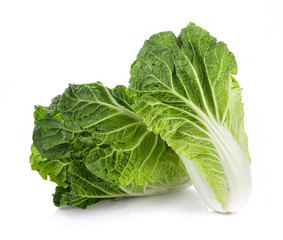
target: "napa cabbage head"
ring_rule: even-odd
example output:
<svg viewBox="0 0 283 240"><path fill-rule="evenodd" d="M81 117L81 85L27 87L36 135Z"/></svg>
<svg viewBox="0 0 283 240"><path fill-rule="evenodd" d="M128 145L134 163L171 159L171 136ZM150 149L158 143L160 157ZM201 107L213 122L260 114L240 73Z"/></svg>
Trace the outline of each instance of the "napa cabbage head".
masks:
<svg viewBox="0 0 283 240"><path fill-rule="evenodd" d="M88 84L71 84L64 92L53 99L49 107L36 106L34 114L35 124L33 135L32 154L30 158L32 169L38 171L43 179L49 179L57 184L56 191L53 198L55 206L76 206L84 208L90 205L114 199L119 199L123 197L148 195L180 190L186 188L191 185L191 181L178 155L156 134L148 130L141 117L134 112L132 108L133 100L127 95L125 86L118 86L113 89L108 89L100 82Z"/></svg>
<svg viewBox="0 0 283 240"><path fill-rule="evenodd" d="M237 75L237 64L234 56L228 49L225 43L219 42L205 30L191 23L181 31L177 38L172 32L163 32L153 35L144 44L131 68L130 93L136 100L134 110L142 117L149 130L159 134L167 143L181 158L195 186L203 201L211 208L220 212L235 212L248 200L251 190L250 158L248 150L247 136L244 129L244 111L241 96L242 90L233 75Z"/></svg>

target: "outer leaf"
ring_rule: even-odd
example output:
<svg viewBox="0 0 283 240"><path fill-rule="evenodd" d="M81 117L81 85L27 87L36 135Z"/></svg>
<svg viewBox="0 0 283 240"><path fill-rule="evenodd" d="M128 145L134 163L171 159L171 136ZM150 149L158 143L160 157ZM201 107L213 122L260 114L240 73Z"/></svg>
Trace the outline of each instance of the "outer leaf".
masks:
<svg viewBox="0 0 283 240"><path fill-rule="evenodd" d="M179 154L189 173L197 190L206 204L217 211L235 211L243 205L249 197L251 184L247 140L243 125L243 106L241 102L241 91L237 82L230 74L237 74L237 65L233 54L229 51L224 43L219 42L206 31L190 23L186 28L182 30L180 35L177 39L172 32L164 32L154 35L148 40L144 44L131 68L130 91L137 101L135 111L141 115L149 129L161 136L175 152Z"/></svg>

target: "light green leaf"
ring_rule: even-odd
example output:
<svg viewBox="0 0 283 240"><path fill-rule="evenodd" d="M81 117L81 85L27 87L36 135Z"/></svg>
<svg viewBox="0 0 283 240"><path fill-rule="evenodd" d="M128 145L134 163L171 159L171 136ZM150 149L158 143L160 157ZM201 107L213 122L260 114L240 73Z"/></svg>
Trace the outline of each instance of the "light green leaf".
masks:
<svg viewBox="0 0 283 240"><path fill-rule="evenodd" d="M30 157L30 161L32 168L32 170L34 170L38 171L42 178L46 180L49 175L50 179L50 180L58 184L59 186L66 187L68 186L65 181L66 181L66 174L68 166L70 163L70 159L61 159L43 158L42 156L37 150L34 144L32 144L31 149L32 153Z"/></svg>
<svg viewBox="0 0 283 240"><path fill-rule="evenodd" d="M230 74L237 74L237 66L234 56L223 42L219 42L206 31L194 24L190 24L182 30L178 38L171 32L164 32L154 35L148 40L144 44L131 68L130 93L137 102L133 109L143 118L148 129L160 135L181 158L197 189L204 202L213 209L223 212L238 210L248 199L251 185L248 147L243 122L244 113L241 101L241 91L237 82Z"/></svg>

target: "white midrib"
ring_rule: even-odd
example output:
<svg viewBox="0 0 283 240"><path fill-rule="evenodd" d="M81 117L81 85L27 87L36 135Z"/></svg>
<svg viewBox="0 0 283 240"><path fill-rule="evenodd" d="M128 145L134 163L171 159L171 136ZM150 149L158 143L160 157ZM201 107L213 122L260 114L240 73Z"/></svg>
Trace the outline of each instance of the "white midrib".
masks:
<svg viewBox="0 0 283 240"><path fill-rule="evenodd" d="M209 183L202 173L199 171L197 166L192 159L187 159L185 155L179 154L195 186L203 201L211 208L220 212L235 212L248 200L251 190L251 176L249 162L242 150L231 134L221 123L217 122L211 114L208 116L200 109L192 103L176 92L173 92L185 102L200 116L203 121L202 122L206 127L212 142L219 156L221 166L222 166L227 183L228 189L228 196L225 202L219 202L214 192Z"/></svg>

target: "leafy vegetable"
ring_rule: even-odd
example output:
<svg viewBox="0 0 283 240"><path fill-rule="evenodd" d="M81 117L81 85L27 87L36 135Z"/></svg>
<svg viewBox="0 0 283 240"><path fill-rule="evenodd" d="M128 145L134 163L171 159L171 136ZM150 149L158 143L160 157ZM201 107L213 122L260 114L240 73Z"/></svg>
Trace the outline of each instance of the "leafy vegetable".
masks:
<svg viewBox="0 0 283 240"><path fill-rule="evenodd" d="M219 42L206 31L192 23L182 30L178 38L171 32L162 32L152 36L144 44L131 68L130 92L137 102L133 108L143 119L149 130L160 135L181 158L193 182L203 201L212 209L222 212L231 212L236 211L246 202L250 195L251 183L247 137L244 128L244 112L241 100L241 89L238 83L230 74L237 74L237 65L234 56L223 42Z"/></svg>
<svg viewBox="0 0 283 240"><path fill-rule="evenodd" d="M78 85L70 85L61 96L55 97L49 107L36 106L34 115L35 123L33 135L32 154L30 158L32 169L38 171L44 180L49 176L51 181L55 182L58 186L54 195L54 205L59 206L67 205L71 206L75 205L84 208L90 205L113 199L117 199L127 196L136 196L161 193L178 190L190 186L190 179L182 163L179 158L158 135L148 131L141 118L132 110L133 101L127 96L125 86L118 86L112 90L107 88L100 83Z"/></svg>

